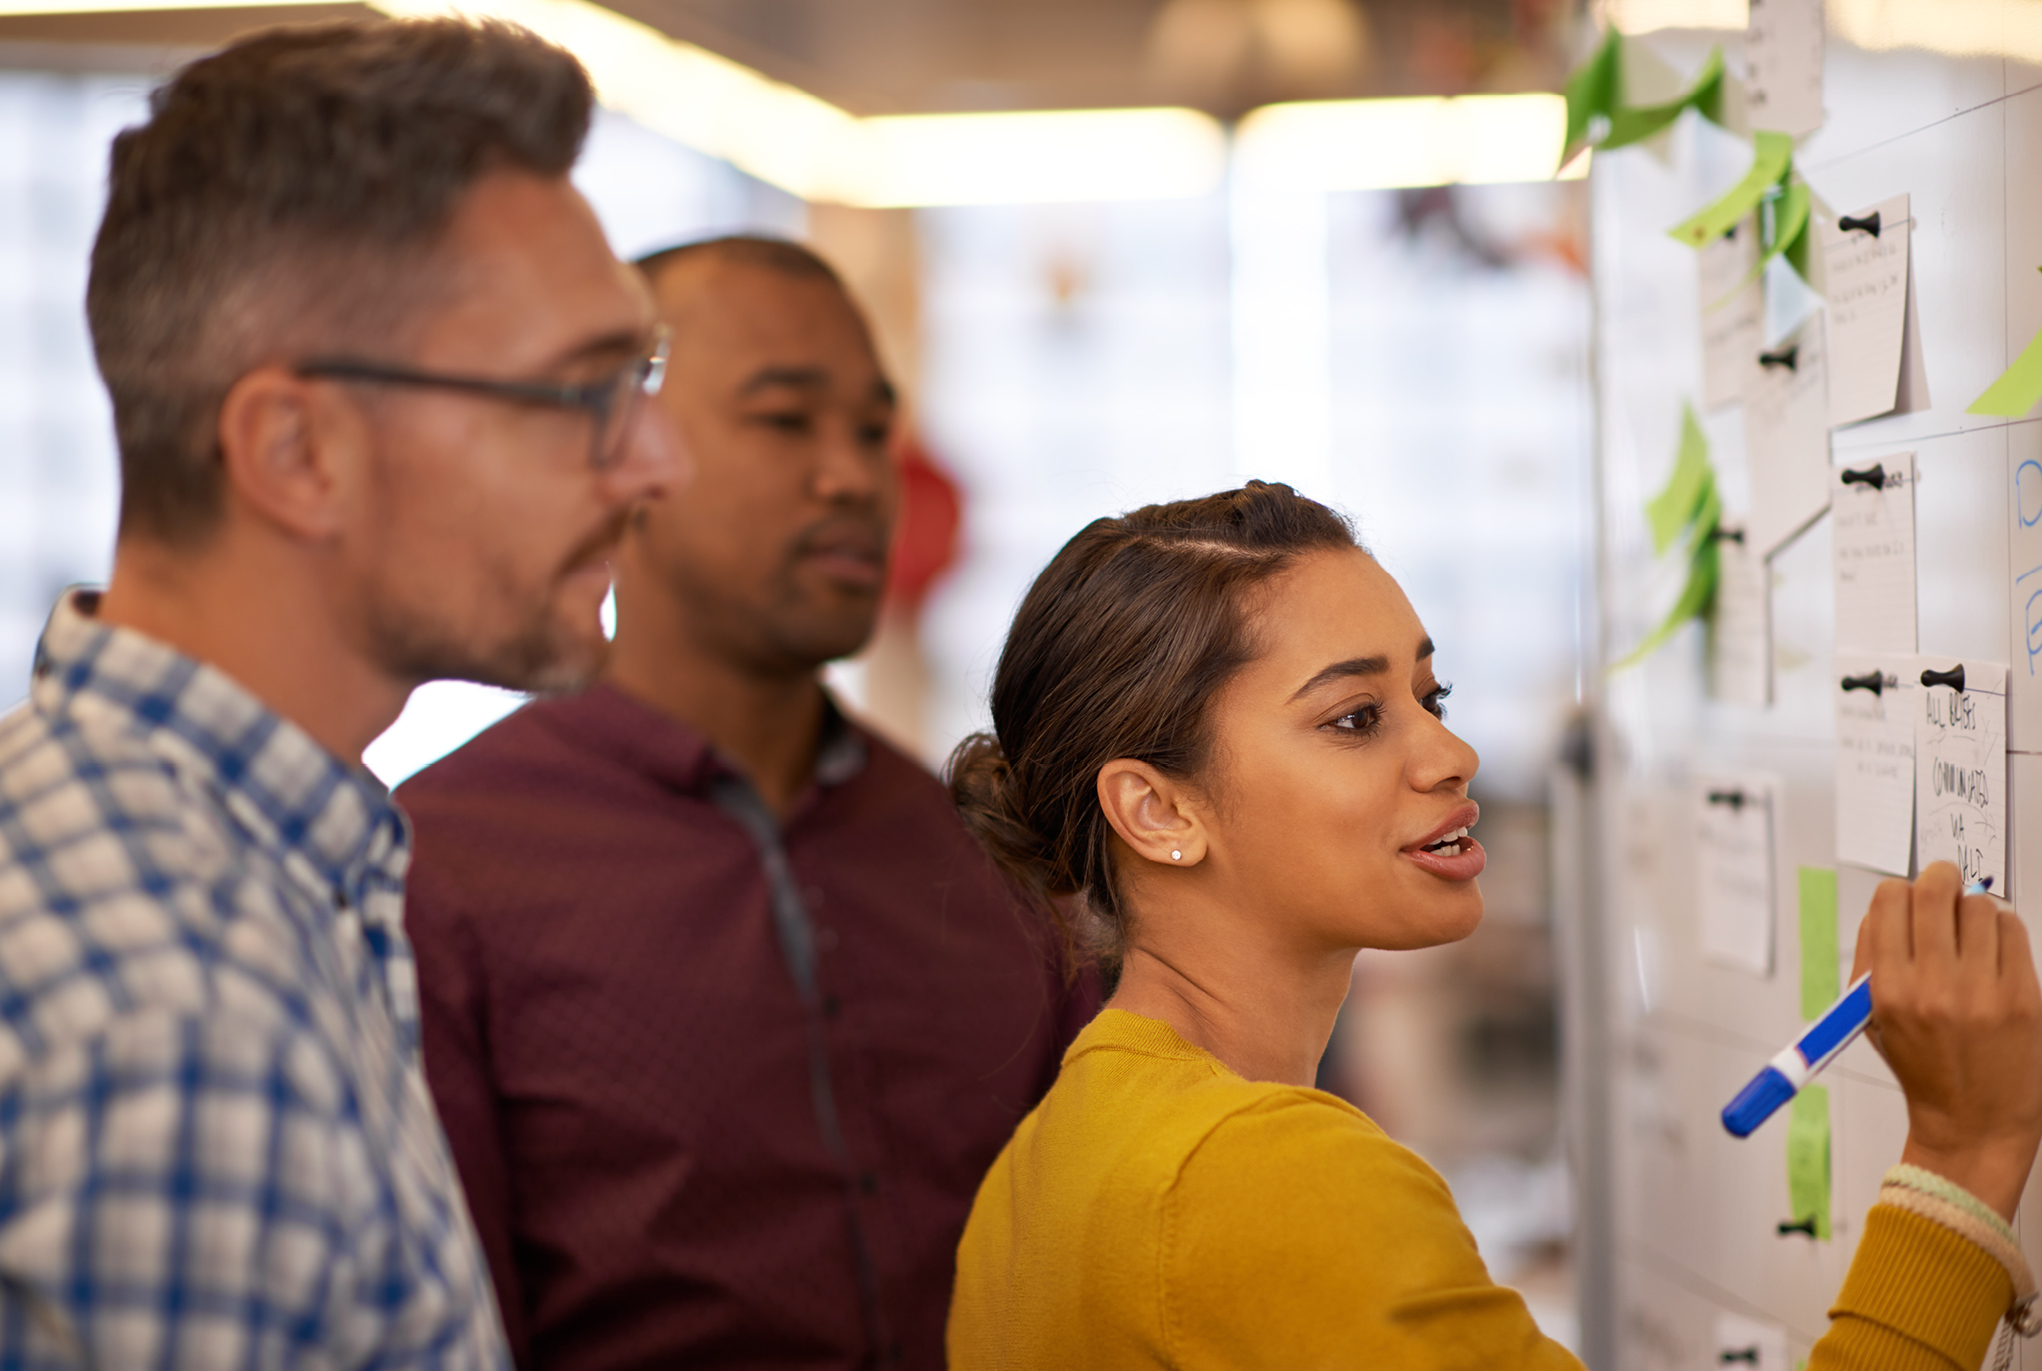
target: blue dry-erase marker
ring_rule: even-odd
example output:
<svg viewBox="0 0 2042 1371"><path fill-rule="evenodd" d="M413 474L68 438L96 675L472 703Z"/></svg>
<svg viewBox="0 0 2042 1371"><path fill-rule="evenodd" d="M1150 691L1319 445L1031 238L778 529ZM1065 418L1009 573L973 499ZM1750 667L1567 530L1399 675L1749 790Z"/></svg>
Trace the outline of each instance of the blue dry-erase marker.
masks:
<svg viewBox="0 0 2042 1371"><path fill-rule="evenodd" d="M1870 1019L1872 1007L1869 973L1854 980L1846 991L1791 1045L1771 1059L1722 1111L1722 1123L1734 1137L1748 1137L1864 1031ZM1964 895L1987 894L1993 881L1989 877L1965 886Z"/></svg>

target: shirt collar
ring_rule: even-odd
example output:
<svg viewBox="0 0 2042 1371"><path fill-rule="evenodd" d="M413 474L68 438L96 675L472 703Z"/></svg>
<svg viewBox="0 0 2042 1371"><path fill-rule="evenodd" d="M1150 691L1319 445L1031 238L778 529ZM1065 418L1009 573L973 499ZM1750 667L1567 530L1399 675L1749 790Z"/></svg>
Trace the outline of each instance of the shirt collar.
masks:
<svg viewBox="0 0 2042 1371"><path fill-rule="evenodd" d="M31 694L38 713L114 720L168 759L177 769L218 794L228 810L259 840L288 858L301 858L336 896L360 907L372 882L401 881L410 851L408 827L382 784L364 770L345 765L295 725L273 712L227 675L138 632L96 622L99 592L78 588L61 597L38 644Z"/></svg>
<svg viewBox="0 0 2042 1371"><path fill-rule="evenodd" d="M742 772L719 753L699 730L605 681L577 695L559 699L548 706L550 718L615 763L683 793L706 796L719 777L742 776ZM861 728L843 712L829 691L824 691L824 714L814 780L825 791L844 784L863 772L869 759L869 745Z"/></svg>

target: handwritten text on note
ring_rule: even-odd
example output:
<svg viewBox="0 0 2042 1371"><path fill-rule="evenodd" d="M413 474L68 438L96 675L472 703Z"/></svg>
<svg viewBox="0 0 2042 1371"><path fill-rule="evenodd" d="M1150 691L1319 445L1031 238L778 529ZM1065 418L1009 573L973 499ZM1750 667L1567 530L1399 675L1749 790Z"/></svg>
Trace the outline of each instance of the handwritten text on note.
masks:
<svg viewBox="0 0 2042 1371"><path fill-rule="evenodd" d="M1759 237L1756 219L1749 215L1728 233L1704 245L1699 252L1699 299L1703 352L1703 409L1713 409L1739 400L1750 359L1762 349L1763 279L1756 274Z"/></svg>
<svg viewBox="0 0 2042 1371"><path fill-rule="evenodd" d="M1836 849L1838 859L1900 877L1908 876L1914 829L1915 790L1914 723L1920 708L1919 668L1913 654L1858 654L1839 649L1833 658L1838 743L1836 757Z"/></svg>
<svg viewBox="0 0 2042 1371"><path fill-rule="evenodd" d="M1752 127L1800 136L1818 130L1823 122L1824 0L1750 0L1746 50L1749 119Z"/></svg>
<svg viewBox="0 0 2042 1371"><path fill-rule="evenodd" d="M1922 867L1941 859L1957 864L1966 882L1992 878L1996 892L2006 891L2005 848L2007 832L2005 706L2006 667L1998 663L1918 657L1915 727L1917 858Z"/></svg>
<svg viewBox="0 0 2042 1371"><path fill-rule="evenodd" d="M1828 506L1831 481L1823 316L1817 311L1777 348L1752 356L1747 364L1743 411L1752 505L1747 530L1754 554L1767 557L1815 520Z"/></svg>
<svg viewBox="0 0 2042 1371"><path fill-rule="evenodd" d="M1845 462L1834 470L1831 496L1837 644L1840 649L1912 654L1917 644L1914 493L1915 475L1912 452Z"/></svg>
<svg viewBox="0 0 2042 1371"><path fill-rule="evenodd" d="M1909 282L1910 200L1905 193L1842 218L1852 221L1852 229L1825 222L1820 226L1827 275L1830 423L1836 427L1894 411L1900 384Z"/></svg>
<svg viewBox="0 0 2042 1371"><path fill-rule="evenodd" d="M1702 777L1695 796L1699 886L1698 933L1702 952L1711 959L1767 977L1772 973L1774 932L1774 818L1778 779L1761 774Z"/></svg>

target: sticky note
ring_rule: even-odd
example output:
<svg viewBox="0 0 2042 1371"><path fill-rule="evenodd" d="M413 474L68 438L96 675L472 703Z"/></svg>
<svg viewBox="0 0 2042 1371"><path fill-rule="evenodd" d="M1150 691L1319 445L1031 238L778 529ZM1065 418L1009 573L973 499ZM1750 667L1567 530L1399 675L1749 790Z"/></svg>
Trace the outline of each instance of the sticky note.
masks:
<svg viewBox="0 0 2042 1371"><path fill-rule="evenodd" d="M2001 664L1965 659L1918 657L1920 689L1915 692L1916 852L1922 867L1940 859L1956 863L1966 883L1991 878L1996 891L2006 892L2005 852L2007 829L2005 706L2006 668Z"/></svg>
<svg viewBox="0 0 2042 1371"><path fill-rule="evenodd" d="M2001 377L1974 401L1967 412L1976 414L2015 418L2025 417L2038 400L2042 400L2042 333L2038 333Z"/></svg>
<svg viewBox="0 0 2042 1371"><path fill-rule="evenodd" d="M1776 350L1749 358L1743 400L1746 455L1750 478L1751 508L1747 532L1754 553L1766 558L1802 531L1828 508L1831 482L1824 320L1818 311Z"/></svg>
<svg viewBox="0 0 2042 1371"><path fill-rule="evenodd" d="M1815 1220L1815 1237L1826 1241L1831 1238L1831 1138L1828 1091L1824 1086L1808 1085L1796 1095L1791 1105L1787 1135L1787 1159L1790 1208L1795 1221Z"/></svg>
<svg viewBox="0 0 2042 1371"><path fill-rule="evenodd" d="M1835 805L1837 859L1895 876L1907 877L1915 832L1915 715L1920 711L1918 669L1914 655L1856 654L1838 648L1831 661L1837 732Z"/></svg>
<svg viewBox="0 0 2042 1371"><path fill-rule="evenodd" d="M1774 890L1773 833L1777 779L1767 775L1745 774L1701 777L1694 798L1698 856L1698 932L1702 952L1712 960L1766 977L1772 973L1775 894Z"/></svg>
<svg viewBox="0 0 2042 1371"><path fill-rule="evenodd" d="M1823 73L1825 41L1823 0L1750 0L1746 47L1748 117L1752 126L1799 136L1814 132L1824 124Z"/></svg>
<svg viewBox="0 0 2042 1371"><path fill-rule="evenodd" d="M1755 210L1768 191L1781 182L1790 169L1793 146L1792 138L1782 133L1760 132L1754 135L1755 151L1753 164L1743 179L1726 194L1669 231L1670 236L1697 249L1727 232Z"/></svg>
<svg viewBox="0 0 2042 1371"><path fill-rule="evenodd" d="M1681 434L1674 467L1666 486L1646 506L1648 524L1653 535L1655 553L1663 554L1700 511L1709 487L1713 484L1706 440L1691 408L1684 409Z"/></svg>
<svg viewBox="0 0 2042 1371"><path fill-rule="evenodd" d="M1910 281L1910 199L1905 193L1843 216L1856 226L1847 230L1831 223L1822 226L1827 298L1829 303L1830 421L1834 427L1893 412L1899 397Z"/></svg>
<svg viewBox="0 0 2042 1371"><path fill-rule="evenodd" d="M1801 1011L1804 1019L1814 1020L1841 994L1838 936L1837 897L1837 877L1835 869L1803 866L1798 871L1801 968Z"/></svg>
<svg viewBox="0 0 2042 1371"><path fill-rule="evenodd" d="M1835 642L1840 649L1908 655L1917 647L1914 453L1902 453L1844 462L1833 471L1831 491L1833 568L1836 610Z"/></svg>
<svg viewBox="0 0 2042 1371"><path fill-rule="evenodd" d="M1743 536L1718 540L1719 565L1717 587L1709 621L1708 686L1711 696L1723 701L1763 708L1773 701L1773 657L1770 567Z"/></svg>

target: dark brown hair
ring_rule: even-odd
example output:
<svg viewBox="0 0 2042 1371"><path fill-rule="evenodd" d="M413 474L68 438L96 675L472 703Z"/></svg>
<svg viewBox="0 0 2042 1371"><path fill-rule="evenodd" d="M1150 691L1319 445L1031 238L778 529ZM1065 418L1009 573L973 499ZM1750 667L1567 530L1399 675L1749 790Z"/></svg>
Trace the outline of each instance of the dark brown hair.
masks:
<svg viewBox="0 0 2042 1371"><path fill-rule="evenodd" d="M1242 608L1247 594L1311 551L1359 547L1346 519L1284 485L1252 481L1244 487L1201 498L1156 505L1092 523L1067 543L1032 584L1008 633L990 694L993 731L966 738L949 759L950 788L964 818L992 858L1037 906L1052 914L1069 950L1091 952L1115 970L1129 919L1111 864L1111 831L1096 796L1096 775L1107 761L1139 759L1172 776L1192 778L1206 765L1210 741L1208 706L1215 694L1258 651Z"/></svg>
<svg viewBox="0 0 2042 1371"><path fill-rule="evenodd" d="M92 254L86 306L98 363L113 403L123 480L121 531L186 542L211 528L223 500L217 429L220 403L239 376L294 349L381 345L420 309L419 272L469 187L486 172L507 168L550 177L568 172L586 135L594 96L586 74L570 54L512 25L435 19L364 21L269 30L187 66L151 97L151 118L114 139L107 206Z"/></svg>

